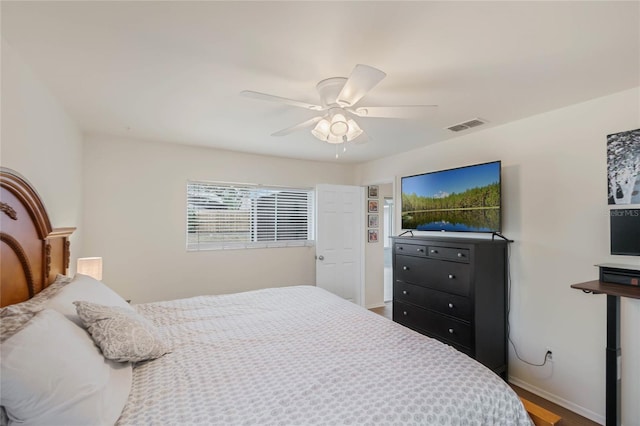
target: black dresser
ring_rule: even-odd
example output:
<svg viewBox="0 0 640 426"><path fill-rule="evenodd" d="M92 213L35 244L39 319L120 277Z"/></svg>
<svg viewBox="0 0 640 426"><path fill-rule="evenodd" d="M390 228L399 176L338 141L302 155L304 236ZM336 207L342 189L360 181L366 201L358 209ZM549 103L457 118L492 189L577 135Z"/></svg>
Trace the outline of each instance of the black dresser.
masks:
<svg viewBox="0 0 640 426"><path fill-rule="evenodd" d="M474 358L506 379L508 359L507 332L507 241L502 240L436 237L417 237L393 237L393 320L419 332L448 344Z"/></svg>

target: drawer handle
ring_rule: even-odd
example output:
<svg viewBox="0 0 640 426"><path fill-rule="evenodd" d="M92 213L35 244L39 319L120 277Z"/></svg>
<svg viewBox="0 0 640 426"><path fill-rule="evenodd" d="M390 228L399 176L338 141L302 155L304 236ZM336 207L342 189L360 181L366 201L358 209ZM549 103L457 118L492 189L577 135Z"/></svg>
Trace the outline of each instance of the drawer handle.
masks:
<svg viewBox="0 0 640 426"><path fill-rule="evenodd" d="M454 329L450 328L448 330L449 334L454 334Z"/></svg>
<svg viewBox="0 0 640 426"><path fill-rule="evenodd" d="M399 245L398 250L403 250L403 248L404 247L400 246Z"/></svg>
<svg viewBox="0 0 640 426"><path fill-rule="evenodd" d="M403 311L403 315L405 316L409 315L407 313L407 311Z"/></svg>
<svg viewBox="0 0 640 426"><path fill-rule="evenodd" d="M418 253L419 252L423 252L424 250L421 248L417 248Z"/></svg>
<svg viewBox="0 0 640 426"><path fill-rule="evenodd" d="M407 295L408 294L406 290L404 290L402 291L403 295Z"/></svg>
<svg viewBox="0 0 640 426"><path fill-rule="evenodd" d="M452 303L448 303L448 307L452 309L454 308L454 304Z"/></svg>
<svg viewBox="0 0 640 426"><path fill-rule="evenodd" d="M448 277L450 279L454 279L455 277L455 275L451 274L449 274Z"/></svg>
<svg viewBox="0 0 640 426"><path fill-rule="evenodd" d="M437 254L438 252L439 251L433 249L429 251L433 254Z"/></svg>
<svg viewBox="0 0 640 426"><path fill-rule="evenodd" d="M460 258L464 257L462 253L458 252L460 253L457 253L457 257Z"/></svg>
<svg viewBox="0 0 640 426"><path fill-rule="evenodd" d="M403 266L403 270L408 271L410 268L407 266Z"/></svg>

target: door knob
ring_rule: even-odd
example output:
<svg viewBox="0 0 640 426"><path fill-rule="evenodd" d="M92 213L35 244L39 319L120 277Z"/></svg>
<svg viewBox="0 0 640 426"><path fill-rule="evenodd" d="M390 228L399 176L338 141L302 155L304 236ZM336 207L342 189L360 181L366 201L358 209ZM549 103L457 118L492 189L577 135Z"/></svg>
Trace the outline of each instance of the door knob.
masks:
<svg viewBox="0 0 640 426"><path fill-rule="evenodd" d="M318 256L318 260L322 261L323 259L324 261L324 257L325 256L322 255Z"/></svg>

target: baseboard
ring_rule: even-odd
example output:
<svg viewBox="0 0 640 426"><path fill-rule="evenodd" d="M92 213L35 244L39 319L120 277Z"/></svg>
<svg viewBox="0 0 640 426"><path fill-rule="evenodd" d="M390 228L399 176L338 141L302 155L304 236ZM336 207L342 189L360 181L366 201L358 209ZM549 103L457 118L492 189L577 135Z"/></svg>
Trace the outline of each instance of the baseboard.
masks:
<svg viewBox="0 0 640 426"><path fill-rule="evenodd" d="M381 304L374 304L366 306L366 309L381 308L387 306L383 303Z"/></svg>
<svg viewBox="0 0 640 426"><path fill-rule="evenodd" d="M532 393L544 398L549 401L554 403L582 416L600 424L605 424L605 417L565 399L541 389L512 376L509 376L509 382Z"/></svg>

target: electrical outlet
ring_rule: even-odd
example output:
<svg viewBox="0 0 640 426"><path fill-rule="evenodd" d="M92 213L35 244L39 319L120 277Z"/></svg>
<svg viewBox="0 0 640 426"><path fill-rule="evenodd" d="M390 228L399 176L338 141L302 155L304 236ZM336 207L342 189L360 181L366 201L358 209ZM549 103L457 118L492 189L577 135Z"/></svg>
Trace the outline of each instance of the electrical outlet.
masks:
<svg viewBox="0 0 640 426"><path fill-rule="evenodd" d="M545 358L545 360L552 361L553 361L553 350L549 347L547 347L546 350L547 350Z"/></svg>

